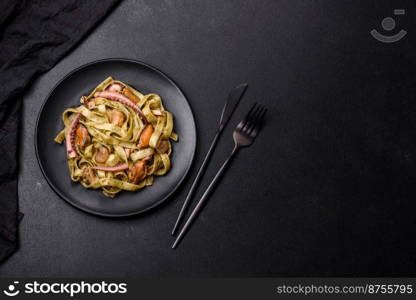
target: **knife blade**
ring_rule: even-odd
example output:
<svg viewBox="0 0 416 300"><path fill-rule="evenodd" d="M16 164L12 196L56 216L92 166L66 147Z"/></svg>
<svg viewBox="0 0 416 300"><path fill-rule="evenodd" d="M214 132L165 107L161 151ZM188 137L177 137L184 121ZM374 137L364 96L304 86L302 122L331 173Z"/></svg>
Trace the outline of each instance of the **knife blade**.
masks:
<svg viewBox="0 0 416 300"><path fill-rule="evenodd" d="M225 104L222 111L220 120L219 124L220 128L223 128L221 130L225 127L232 115L240 101L246 90L248 86L248 84L247 83L243 83L234 88L229 94L228 99Z"/></svg>

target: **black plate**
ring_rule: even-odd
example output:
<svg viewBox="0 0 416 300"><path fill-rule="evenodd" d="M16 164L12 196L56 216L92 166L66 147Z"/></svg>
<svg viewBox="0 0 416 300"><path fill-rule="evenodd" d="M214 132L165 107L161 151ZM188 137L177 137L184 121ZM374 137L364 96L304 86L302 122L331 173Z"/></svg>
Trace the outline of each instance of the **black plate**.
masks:
<svg viewBox="0 0 416 300"><path fill-rule="evenodd" d="M159 204L170 196L180 184L189 170L193 160L196 144L196 130L193 114L185 96L176 84L167 76L153 67L137 61L122 59L106 59L87 64L73 71L62 79L55 87L45 101L38 116L35 137L35 146L37 158L43 174L52 188L58 195L71 204L80 209L96 215L115 217L134 215L147 210ZM87 190L80 184L71 181L67 167L65 146L54 143L54 138L63 127L61 115L66 108L79 105L80 96L89 94L95 87L108 76L111 76L132 86L144 93L154 92L161 96L166 109L174 114L174 130L179 136L179 141L173 144L172 167L167 175L155 178L154 184L136 192L121 192L113 199L104 196L100 190Z"/></svg>

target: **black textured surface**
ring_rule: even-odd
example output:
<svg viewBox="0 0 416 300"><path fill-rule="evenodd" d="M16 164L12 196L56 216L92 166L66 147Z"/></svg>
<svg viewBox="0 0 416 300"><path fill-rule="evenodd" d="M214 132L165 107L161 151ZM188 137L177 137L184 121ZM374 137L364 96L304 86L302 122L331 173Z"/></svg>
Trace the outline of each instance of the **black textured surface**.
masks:
<svg viewBox="0 0 416 300"><path fill-rule="evenodd" d="M415 92L416 81L415 22L412 1L162 1L124 1L109 18L72 53L36 82L25 97L19 193L21 210L26 215L21 224L21 249L0 268L0 276L336 276L410 276L416 273L415 210L416 109ZM57 197L45 182L37 165L33 145L35 117L44 98L57 81L70 70L89 61L109 57L137 58L160 68L177 81L189 99L195 114L199 139L196 162L200 162L212 136L224 100L229 90L238 83L247 81L250 86L221 140L204 182L208 181L232 146L231 129L253 101L260 101L270 108L268 123L254 145L239 154L192 229L176 251L171 250L172 239L169 234L189 185L189 178L176 195L155 210L135 218L116 221L90 216L72 207ZM373 28L379 29L382 18L392 16L393 8L406 8L406 16L395 17L398 26L408 30L408 35L397 44L383 44L373 39L368 32ZM197 171L194 164L191 175Z"/></svg>

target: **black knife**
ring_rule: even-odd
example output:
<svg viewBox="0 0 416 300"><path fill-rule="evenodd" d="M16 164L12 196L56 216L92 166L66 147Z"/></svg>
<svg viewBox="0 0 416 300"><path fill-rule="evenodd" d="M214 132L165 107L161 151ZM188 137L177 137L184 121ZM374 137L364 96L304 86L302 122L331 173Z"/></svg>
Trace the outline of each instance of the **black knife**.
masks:
<svg viewBox="0 0 416 300"><path fill-rule="evenodd" d="M179 227L185 215L187 209L197 189L197 187L205 171L208 164L210 158L215 148L220 136L222 132L232 115L245 92L248 86L248 83L243 83L232 89L224 106L222 110L221 116L217 130L215 135L212 141L209 149L202 163L194 180L183 204L171 234L174 235Z"/></svg>

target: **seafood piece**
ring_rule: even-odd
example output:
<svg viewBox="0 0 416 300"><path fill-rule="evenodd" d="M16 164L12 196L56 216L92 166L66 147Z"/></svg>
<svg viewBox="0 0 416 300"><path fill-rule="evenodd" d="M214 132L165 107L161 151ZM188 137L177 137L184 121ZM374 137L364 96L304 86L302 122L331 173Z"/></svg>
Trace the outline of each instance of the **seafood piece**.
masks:
<svg viewBox="0 0 416 300"><path fill-rule="evenodd" d="M95 156L95 161L98 163L105 163L107 160L109 156L109 152L107 148L103 146L100 146Z"/></svg>
<svg viewBox="0 0 416 300"><path fill-rule="evenodd" d="M117 83L113 83L105 89L108 91L113 92L120 92L122 91L124 87L121 84Z"/></svg>
<svg viewBox="0 0 416 300"><path fill-rule="evenodd" d="M157 151L160 153L165 153L169 151L169 141L167 140L160 140L160 141L157 147Z"/></svg>
<svg viewBox="0 0 416 300"><path fill-rule="evenodd" d="M78 147L83 148L89 143L91 139L86 128L81 124L80 123L77 127L76 132L76 143Z"/></svg>
<svg viewBox="0 0 416 300"><path fill-rule="evenodd" d="M111 112L110 116L110 120L112 124L117 126L120 127L123 125L125 119L124 115L121 111L117 109L113 109Z"/></svg>
<svg viewBox="0 0 416 300"><path fill-rule="evenodd" d="M124 163L119 165L110 167L102 166L96 166L92 167L92 169L97 170L105 171L109 172L113 172L122 171L128 169L129 167L128 163Z"/></svg>
<svg viewBox="0 0 416 300"><path fill-rule="evenodd" d="M77 157L77 153L75 149L75 141L74 143L75 137L75 133L81 114L79 113L77 113L67 131L66 136L66 142L67 154L69 158L73 158Z"/></svg>
<svg viewBox="0 0 416 300"><path fill-rule="evenodd" d="M116 92L109 92L106 91L102 92L96 92L94 96L96 97L100 97L105 98L109 100L116 101L123 104L132 109L139 115L143 122L147 124L148 122L145 116L139 107L135 104L129 99L123 95L120 94Z"/></svg>
<svg viewBox="0 0 416 300"><path fill-rule="evenodd" d="M144 161L143 160L139 160L129 167L128 177L130 182L136 184L145 177L146 173L146 166Z"/></svg>
<svg viewBox="0 0 416 300"><path fill-rule="evenodd" d="M130 89L126 88L123 90L123 94L128 98L134 103L135 103L135 104L139 102L140 100Z"/></svg>
<svg viewBox="0 0 416 300"><path fill-rule="evenodd" d="M95 174L94 170L90 167L86 167L83 169L83 173L82 176L88 185L94 182L98 179L96 175Z"/></svg>
<svg viewBox="0 0 416 300"><path fill-rule="evenodd" d="M149 142L154 130L153 131L153 126L150 124L148 124L143 130L141 134L140 135L138 146L138 147L143 148L144 148L149 146Z"/></svg>

